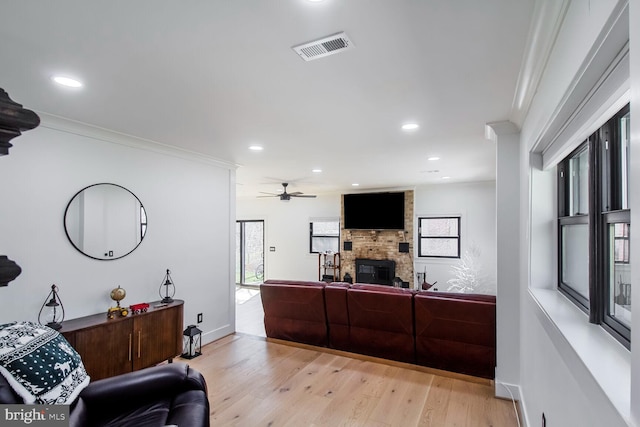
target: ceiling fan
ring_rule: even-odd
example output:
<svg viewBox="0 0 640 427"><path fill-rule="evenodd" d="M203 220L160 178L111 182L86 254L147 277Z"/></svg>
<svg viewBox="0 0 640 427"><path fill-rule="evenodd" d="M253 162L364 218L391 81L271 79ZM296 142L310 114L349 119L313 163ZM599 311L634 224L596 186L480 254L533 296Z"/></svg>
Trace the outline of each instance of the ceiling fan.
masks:
<svg viewBox="0 0 640 427"><path fill-rule="evenodd" d="M283 201L289 201L292 197L307 198L315 198L317 195L306 195L300 192L296 192L288 193L287 190L288 183L282 183L283 188L283 192L279 194L260 192L263 194L268 194L265 196L257 196L260 197L279 197Z"/></svg>

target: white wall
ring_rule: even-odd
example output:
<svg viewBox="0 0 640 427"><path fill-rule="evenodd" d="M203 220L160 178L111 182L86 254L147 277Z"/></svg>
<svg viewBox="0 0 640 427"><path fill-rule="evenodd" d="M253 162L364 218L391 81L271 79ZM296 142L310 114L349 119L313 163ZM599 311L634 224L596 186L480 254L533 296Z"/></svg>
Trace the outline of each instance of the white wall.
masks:
<svg viewBox="0 0 640 427"><path fill-rule="evenodd" d="M283 202L276 198L239 198L236 203L237 220L265 220L265 279L318 280L318 256L309 254L309 221L314 218L340 218L340 195L324 195L314 199L295 199L288 202ZM433 215L461 215L462 250L467 249L472 242L478 245L482 253L481 262L486 271L488 281L495 284L496 269L495 216L495 181L487 182L423 186L415 188L415 217ZM423 272L426 265L428 282L438 281L437 287L445 291L446 281L453 277L451 267L457 264L459 260L432 260L416 259L416 272ZM269 246L275 246L276 252L269 252Z"/></svg>
<svg viewBox="0 0 640 427"><path fill-rule="evenodd" d="M607 394L582 359L582 355L573 348L563 333L554 324L532 290L551 290L556 296L557 266L557 228L555 224L556 207L555 176L553 171L538 170L542 162L540 155L529 153L543 137L549 138L548 129L565 96L582 76L579 71L613 12L625 2L612 0L594 2L570 2L560 31L533 102L521 129L521 233L523 237L521 248L521 342L520 384L528 426L540 425L543 412L549 426L620 426L631 425L627 414L621 412L619 402L630 392L621 381L618 392L623 398L610 400L614 394ZM614 367L601 360L600 369L605 373ZM631 400L631 407L638 407L638 398ZM611 337L609 345L620 346ZM584 315L584 329L589 327ZM577 141L564 141L573 144Z"/></svg>
<svg viewBox="0 0 640 427"><path fill-rule="evenodd" d="M464 254L472 244L477 246L480 251L480 264L488 282L495 291L496 273L496 204L495 181L484 182L420 186L415 188L414 212L416 219L424 216L461 215L461 253ZM426 267L428 283L437 281L436 288L441 291L446 291L448 287L447 281L455 277L451 268L461 262L457 259L417 258L417 240L414 240L416 257L415 262L415 272L423 273ZM417 227L414 239L417 238Z"/></svg>
<svg viewBox="0 0 640 427"><path fill-rule="evenodd" d="M236 220L265 220L265 279L318 280L318 255L309 253L309 224L311 220L321 218L340 219L340 195L325 195L312 199L300 198L291 200L287 202L274 198L238 198L236 206ZM269 247L275 247L275 252L270 252Z"/></svg>
<svg viewBox="0 0 640 427"><path fill-rule="evenodd" d="M185 326L196 322L196 313L203 313L204 322L200 326L205 333L203 340L208 341L235 331L232 251L235 190L235 169L229 166L92 128L66 122L45 116L41 125L15 139L9 156L0 158L0 181L4 183L0 211L0 253L7 255L22 267L23 273L0 292L4 304L0 314L0 323L16 320L37 320L38 312L52 284L57 284L68 319L104 312L115 303L109 297L111 289L121 285L127 292L124 305L160 300L159 289L167 268L171 269L176 288L175 298L185 300ZM148 229L145 238L134 252L120 260L100 261L84 256L72 246L64 233L63 218L68 201L83 187L101 182L115 183L127 188L139 197L148 212Z"/></svg>

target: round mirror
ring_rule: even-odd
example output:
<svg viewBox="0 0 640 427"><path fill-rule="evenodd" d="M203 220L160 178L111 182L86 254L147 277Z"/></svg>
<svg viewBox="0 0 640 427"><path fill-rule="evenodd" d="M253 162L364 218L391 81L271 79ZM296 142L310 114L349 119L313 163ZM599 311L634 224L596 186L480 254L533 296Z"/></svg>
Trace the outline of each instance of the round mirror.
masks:
<svg viewBox="0 0 640 427"><path fill-rule="evenodd" d="M71 199L65 211L64 220L65 231L69 240L77 250L89 257L100 260L114 260L126 256L138 247L145 235L147 227L147 219L146 212L140 200L130 191L120 185L105 183L100 183L89 186L81 190Z"/></svg>

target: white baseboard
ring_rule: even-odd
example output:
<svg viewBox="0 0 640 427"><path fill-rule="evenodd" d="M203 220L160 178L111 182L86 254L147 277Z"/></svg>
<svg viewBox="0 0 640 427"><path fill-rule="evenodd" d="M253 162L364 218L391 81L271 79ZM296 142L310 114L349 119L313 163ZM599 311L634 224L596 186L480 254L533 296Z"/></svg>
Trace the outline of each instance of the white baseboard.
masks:
<svg viewBox="0 0 640 427"><path fill-rule="evenodd" d="M520 386L512 384L508 384L495 380L494 395L498 398L514 401L518 408L521 427L526 427L529 425L525 402Z"/></svg>

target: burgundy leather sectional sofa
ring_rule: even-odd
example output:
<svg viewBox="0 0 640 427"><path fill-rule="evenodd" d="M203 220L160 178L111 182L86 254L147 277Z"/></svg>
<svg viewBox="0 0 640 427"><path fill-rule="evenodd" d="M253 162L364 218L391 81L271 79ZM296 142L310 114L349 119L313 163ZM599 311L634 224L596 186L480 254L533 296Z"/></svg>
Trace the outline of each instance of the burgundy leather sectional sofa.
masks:
<svg viewBox="0 0 640 427"><path fill-rule="evenodd" d="M268 337L321 346L492 379L495 373L496 349L496 296L486 295L417 291L380 285L281 280L269 280L260 286L264 312L265 331Z"/></svg>

